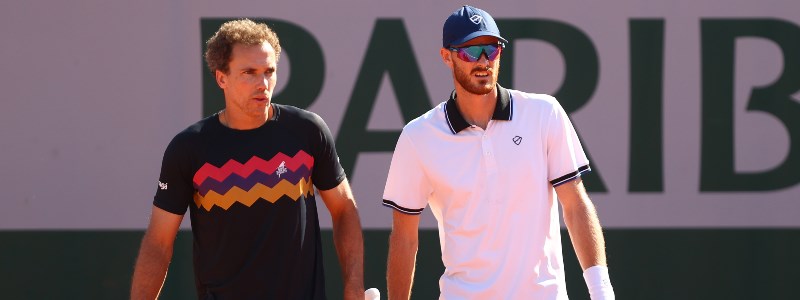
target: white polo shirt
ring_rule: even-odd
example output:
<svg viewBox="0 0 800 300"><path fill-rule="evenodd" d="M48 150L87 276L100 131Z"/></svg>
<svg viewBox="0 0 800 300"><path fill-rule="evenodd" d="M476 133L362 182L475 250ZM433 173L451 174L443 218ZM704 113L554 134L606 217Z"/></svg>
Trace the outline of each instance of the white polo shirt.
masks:
<svg viewBox="0 0 800 300"><path fill-rule="evenodd" d="M406 214L419 214L428 204L438 222L440 243L445 272L440 279L441 299L567 299L562 257L559 220L556 195L553 187L571 180L590 170L588 161L573 127L562 107L552 96L505 89L497 85L498 95L496 109L486 130L468 124L457 108L455 95L405 126L396 145L383 197L383 204Z"/></svg>

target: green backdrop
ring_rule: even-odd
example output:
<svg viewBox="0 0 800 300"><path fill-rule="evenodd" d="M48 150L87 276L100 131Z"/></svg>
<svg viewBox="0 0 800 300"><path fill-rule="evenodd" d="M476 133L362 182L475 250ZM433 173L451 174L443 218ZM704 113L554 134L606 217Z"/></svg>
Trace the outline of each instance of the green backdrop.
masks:
<svg viewBox="0 0 800 300"><path fill-rule="evenodd" d="M609 230L605 232L612 279L618 299L797 299L796 285L799 279L800 261L796 257L800 250L800 230L759 230L755 229L705 230ZM124 299L128 297L129 282L142 231L0 231L0 289L3 299ZM438 295L438 278L443 271L436 230L424 230L420 236L420 247L412 299L435 299ZM177 238L174 257L161 299L195 299L191 261L191 233L183 230ZM385 269L389 231L368 229L365 233L365 282L367 287L378 287L385 299ZM563 239L568 288L571 299L589 299L578 264L565 231ZM328 295L330 299L341 299L341 279L333 250L331 230L323 231Z"/></svg>

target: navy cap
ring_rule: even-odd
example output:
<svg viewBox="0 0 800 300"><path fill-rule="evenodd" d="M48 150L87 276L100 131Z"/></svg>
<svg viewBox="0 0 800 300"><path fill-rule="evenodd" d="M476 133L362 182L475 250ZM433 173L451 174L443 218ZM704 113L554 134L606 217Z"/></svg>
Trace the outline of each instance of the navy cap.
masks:
<svg viewBox="0 0 800 300"><path fill-rule="evenodd" d="M499 30L494 20L486 11L467 5L465 5L455 11L448 17L443 26L443 47L447 48L451 46L462 44L474 38L481 36L492 36L497 38L504 43L508 43L507 40L500 36Z"/></svg>

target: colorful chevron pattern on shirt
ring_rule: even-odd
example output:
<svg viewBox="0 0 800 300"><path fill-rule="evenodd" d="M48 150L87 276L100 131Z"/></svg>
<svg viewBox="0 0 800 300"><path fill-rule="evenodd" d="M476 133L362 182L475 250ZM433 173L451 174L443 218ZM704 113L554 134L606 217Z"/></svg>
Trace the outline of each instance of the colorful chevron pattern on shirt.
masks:
<svg viewBox="0 0 800 300"><path fill-rule="evenodd" d="M292 157L280 152L267 161L255 155L244 163L231 159L219 168L207 162L194 174L193 183L196 190L194 197L194 201L197 206L209 211L215 205L225 210L235 203L239 202L249 207L258 200L262 199L273 203L282 197L287 196L295 201L304 195L310 196L313 192L311 177L314 161L312 156L301 150Z"/></svg>

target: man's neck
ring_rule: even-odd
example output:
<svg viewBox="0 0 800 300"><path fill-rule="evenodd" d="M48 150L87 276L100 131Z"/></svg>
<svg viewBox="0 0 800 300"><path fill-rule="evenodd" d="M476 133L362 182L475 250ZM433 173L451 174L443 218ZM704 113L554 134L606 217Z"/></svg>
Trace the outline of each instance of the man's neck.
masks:
<svg viewBox="0 0 800 300"><path fill-rule="evenodd" d="M233 129L242 130L248 130L258 128L271 119L273 112L271 102L267 107L266 116L253 116L240 111L234 112L235 109L230 109L226 107L220 114L220 122L225 126Z"/></svg>
<svg viewBox="0 0 800 300"><path fill-rule="evenodd" d="M485 130L493 115L497 101L497 88L493 89L490 93L483 95L477 95L468 92L460 86L456 84L456 103L458 108L465 120L472 125L478 126Z"/></svg>

